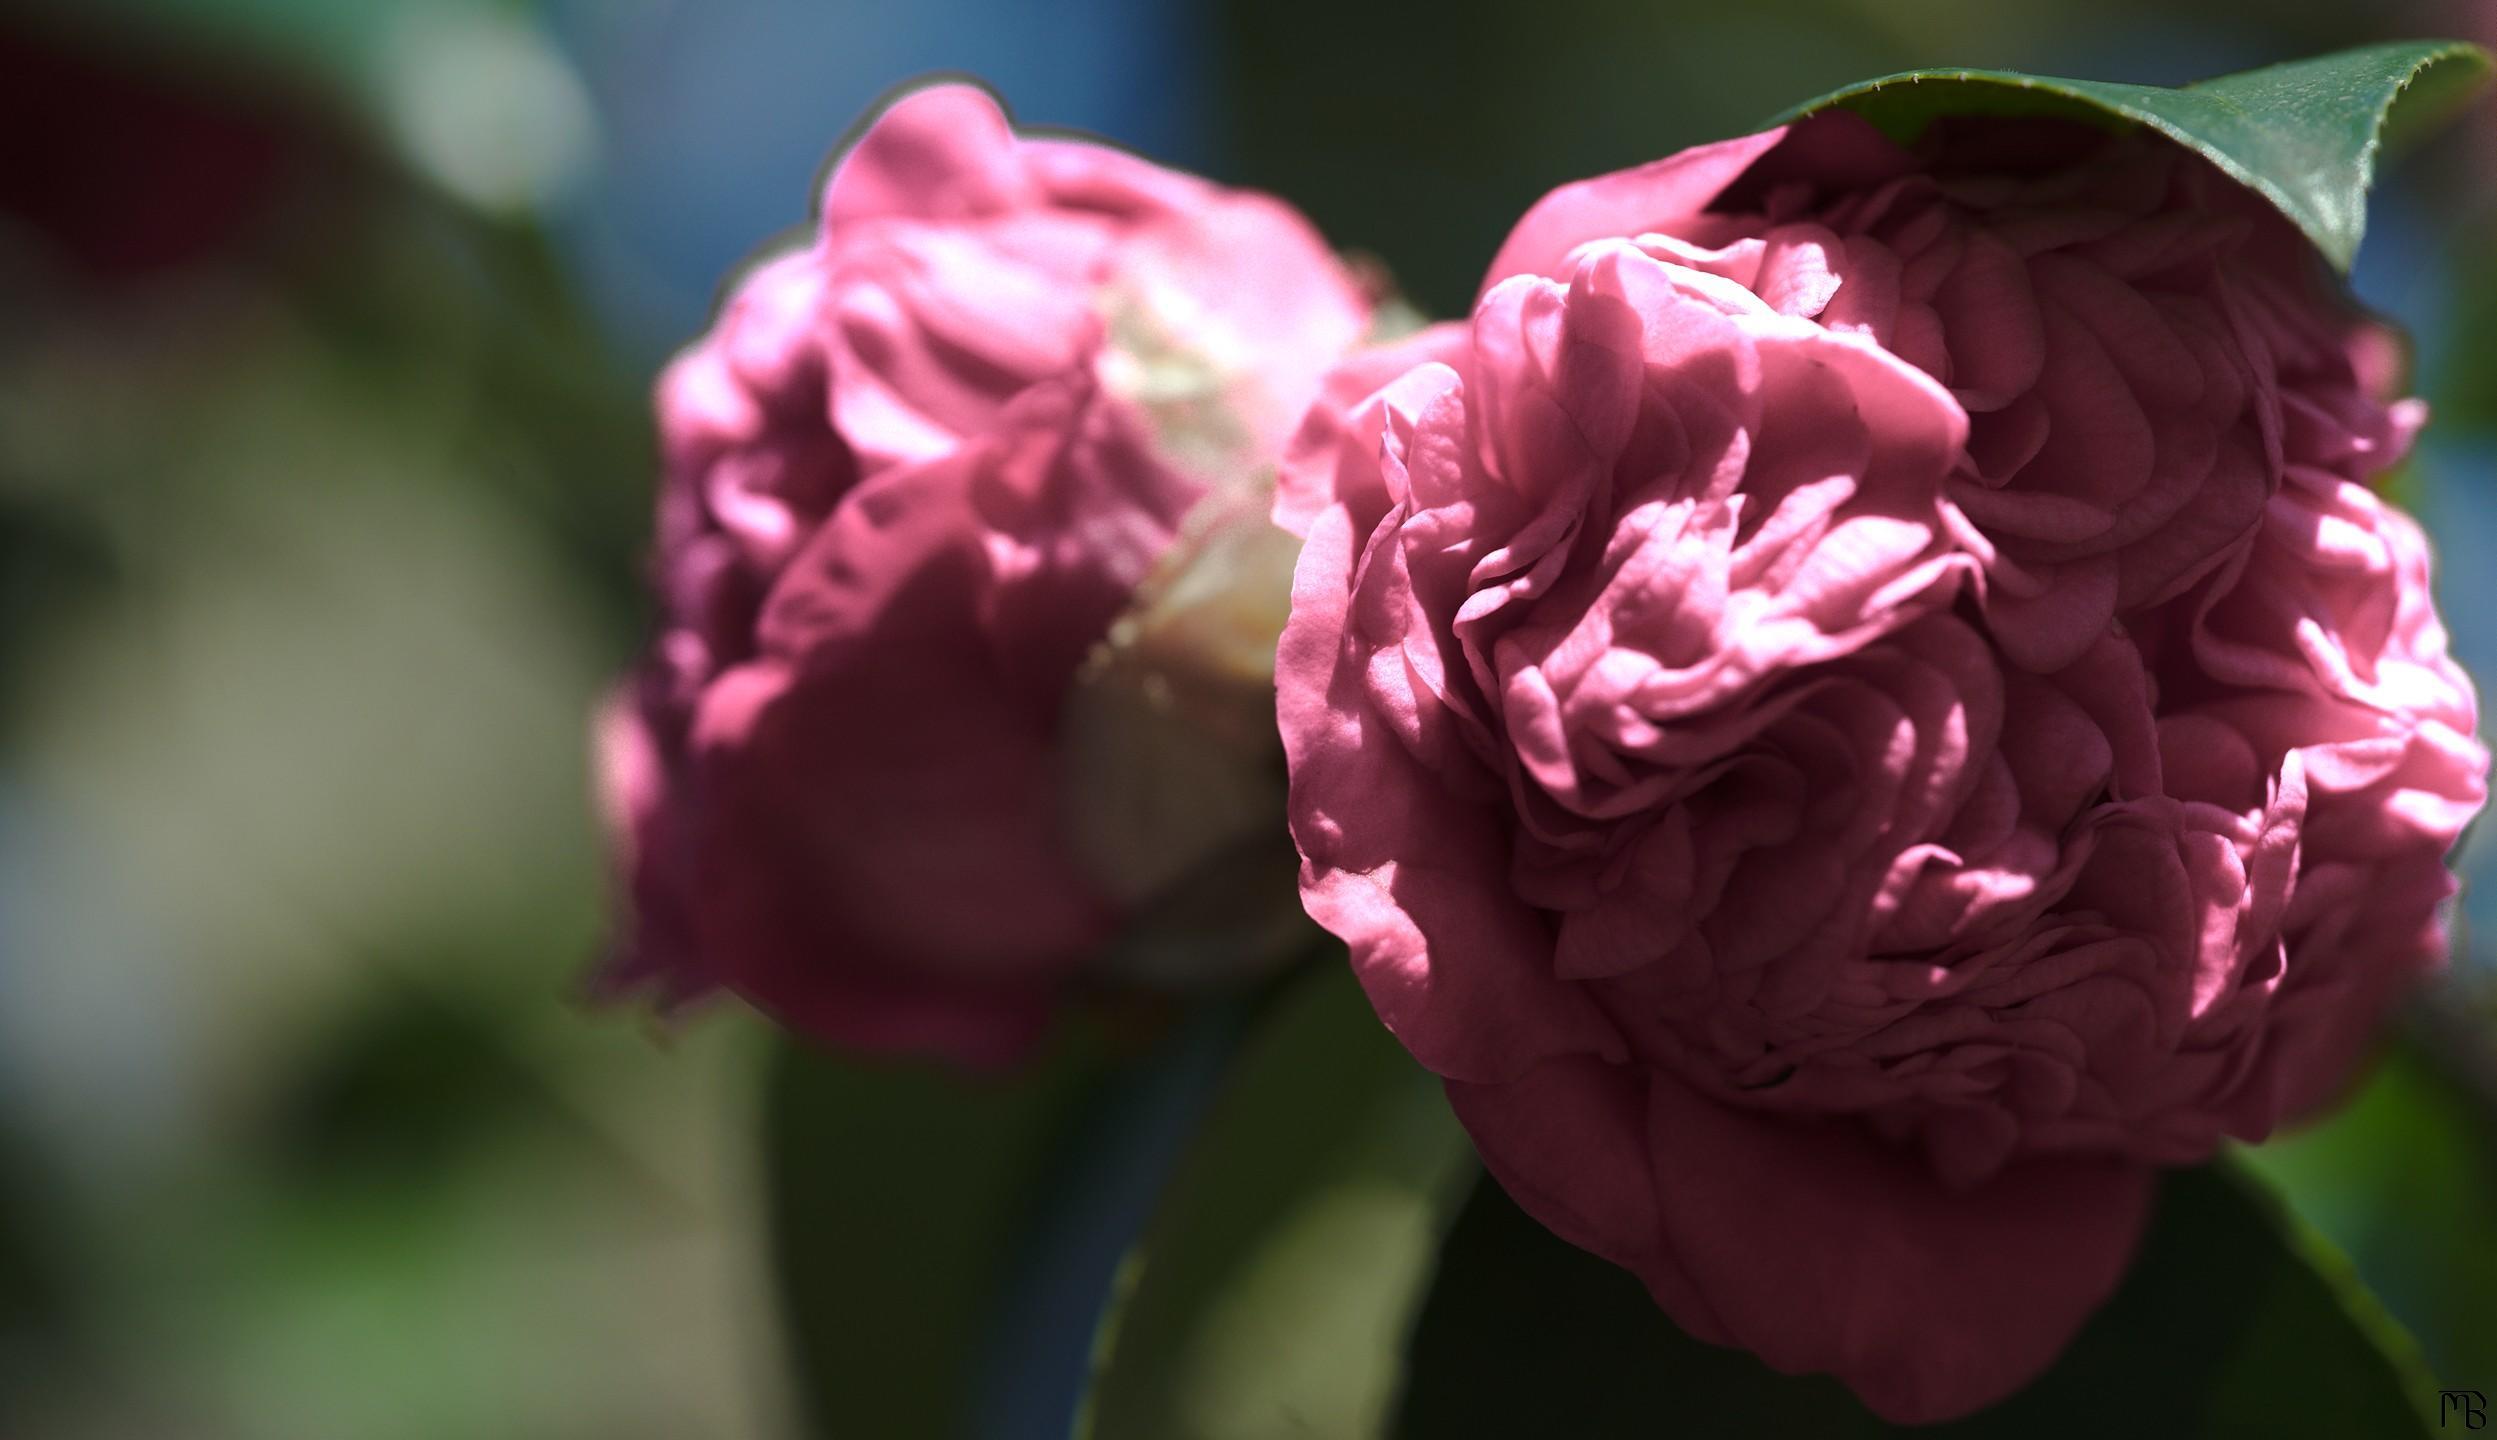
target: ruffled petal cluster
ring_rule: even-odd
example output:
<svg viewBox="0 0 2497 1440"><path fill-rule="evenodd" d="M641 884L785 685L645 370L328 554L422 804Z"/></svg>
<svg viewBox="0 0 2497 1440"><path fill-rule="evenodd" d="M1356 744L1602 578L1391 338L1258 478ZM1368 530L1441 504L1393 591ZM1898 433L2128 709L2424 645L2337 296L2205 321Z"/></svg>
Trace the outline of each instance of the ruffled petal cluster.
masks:
<svg viewBox="0 0 2497 1440"><path fill-rule="evenodd" d="M1307 533L1277 673L1306 908L1345 941L1379 1015L1447 1089L1494 1175L1556 1232L1635 1271L1684 1328L1794 1371L1831 1371L1894 1420L1944 1419L2002 1396L2044 1367L2119 1278L2156 1173L2314 1108L2343 1083L2387 1001L2443 953L2444 856L2486 793L2472 689L2447 656L2418 529L2366 485L2399 457L2421 416L2372 384L2369 334L2286 223L2165 140L2062 125L1944 126L1910 152L1837 115L1562 189L1519 223L1472 315L1339 371L1289 452L1276 515Z"/></svg>
<svg viewBox="0 0 2497 1440"><path fill-rule="evenodd" d="M810 243L758 266L736 286L711 331L667 369L657 396L664 469L655 546L662 629L642 670L602 720L602 772L633 915L608 981L681 999L725 987L808 1033L862 1048L999 1062L1026 1048L1079 966L1109 940L1127 909L1070 847L1062 727L1074 677L1199 514L1263 492L1283 441L1328 368L1366 328L1369 303L1308 224L1280 203L1177 174L1101 144L1019 137L986 93L957 85L920 90L886 109L833 169Z"/></svg>

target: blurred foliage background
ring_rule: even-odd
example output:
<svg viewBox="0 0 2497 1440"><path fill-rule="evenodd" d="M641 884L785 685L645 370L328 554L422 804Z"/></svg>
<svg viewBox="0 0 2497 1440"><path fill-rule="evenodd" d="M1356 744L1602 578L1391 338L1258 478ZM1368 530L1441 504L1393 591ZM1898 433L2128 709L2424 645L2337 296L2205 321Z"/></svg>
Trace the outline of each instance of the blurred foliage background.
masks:
<svg viewBox="0 0 2497 1440"><path fill-rule="evenodd" d="M1551 184L1750 128L1791 101L1873 73L1947 63L2168 83L2393 35L2497 33L2497 5L2284 0L1754 0L1746 5L1514 0L1063 0L706 0L24 0L0 12L0 1435L29 1438L785 1437L801 1430L772 1301L757 1158L765 1027L733 1012L670 1027L577 1004L576 980L599 946L605 892L585 788L584 715L642 628L637 567L650 486L649 376L702 323L719 276L763 238L803 219L824 151L888 85L929 68L981 74L1029 121L1094 129L1162 159L1294 199L1341 245L1387 258L1424 310L1456 312L1509 220ZM2344 1245L2449 1383L2497 1389L2497 960L2467 955L2341 1119L2258 1154L2306 1218ZM2443 587L2465 660L2497 676L2497 114L2489 109L2390 172L2358 270L2360 292L2410 326L2439 425L2404 484L2442 543Z"/></svg>

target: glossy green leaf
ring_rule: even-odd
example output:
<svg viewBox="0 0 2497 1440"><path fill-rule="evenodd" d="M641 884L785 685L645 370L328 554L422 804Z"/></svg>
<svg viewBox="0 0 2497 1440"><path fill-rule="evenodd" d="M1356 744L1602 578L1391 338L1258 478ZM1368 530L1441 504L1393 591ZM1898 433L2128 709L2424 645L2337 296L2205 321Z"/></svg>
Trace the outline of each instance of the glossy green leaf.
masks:
<svg viewBox="0 0 2497 1440"><path fill-rule="evenodd" d="M2426 1434L2437 1391L2403 1338L2349 1279L2346 1265L2289 1218L2258 1183L2225 1164L2168 1176L2151 1230L2128 1280L2049 1373L2004 1403L1965 1420L1912 1433L1961 1437L2098 1437L2133 1434L2389 1437ZM1490 1183L1479 1184L1444 1246L1437 1279L1415 1329L1410 1382L1397 1433L1417 1440L1525 1435L1738 1434L1873 1437L1898 1434L1827 1377L1782 1377L1746 1353L1699 1344L1675 1329L1632 1276L1553 1237Z"/></svg>
<svg viewBox="0 0 2497 1440"><path fill-rule="evenodd" d="M1339 956L1278 996L1241 1052L1129 1265L1126 1293L1098 1339L1094 1389L1080 1433L1096 1440L1257 1440L1280 1435L1358 1436L1379 1434L1400 1378L1405 1336L1442 1232L1475 1162L1437 1083L1384 1032Z"/></svg>
<svg viewBox="0 0 2497 1440"><path fill-rule="evenodd" d="M1779 124L1836 106L1858 112L1895 139L1910 139L1938 116L1964 114L2056 114L2111 124L2145 124L2204 156L2229 175L2258 192L2307 234L2338 270L2349 270L2364 234L2367 196L2381 142L2419 132L2445 117L2488 78L2491 57L2477 46L2455 41L2401 41L2353 49L2171 88L2047 77L2004 71L1945 69L1913 71L1852 84L1778 116Z"/></svg>

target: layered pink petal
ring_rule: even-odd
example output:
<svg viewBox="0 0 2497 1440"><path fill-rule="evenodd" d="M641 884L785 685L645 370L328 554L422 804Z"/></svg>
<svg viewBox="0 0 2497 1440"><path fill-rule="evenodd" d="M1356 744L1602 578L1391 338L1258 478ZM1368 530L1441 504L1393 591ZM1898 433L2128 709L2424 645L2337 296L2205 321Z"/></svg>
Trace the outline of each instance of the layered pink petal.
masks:
<svg viewBox="0 0 2497 1440"><path fill-rule="evenodd" d="M1290 426L1368 323L1368 300L1306 222L1278 202L1217 187L1101 145L1019 137L993 98L972 86L939 84L896 99L833 167L813 242L749 272L709 333L673 362L658 389L664 477L656 545L663 628L641 673L601 723L610 823L633 910L608 983L652 988L673 1001L726 987L803 1031L844 1045L1002 1063L1031 1043L1074 974L1126 921L1071 843L1064 716L1078 672L1201 512L1256 515Z"/></svg>
<svg viewBox="0 0 2497 1440"><path fill-rule="evenodd" d="M1944 1420L2001 1398L2047 1365L2122 1275L2159 1166L2189 1164L2324 1103L2346 1080L2385 1006L2443 953L2444 856L2486 796L2472 687L2447 656L2418 529L2367 488L2420 423L2415 404L2385 399L2365 326L2283 221L2168 141L2046 121L1943 122L1911 148L1835 115L1562 189L1521 220L1466 324L1337 372L1289 453L1277 512L1308 535L1277 673L1305 905L1340 937L1383 1019L1447 1088L1494 1177L1558 1234L1637 1273L1685 1329L1794 1371L1832 1372L1894 1421Z"/></svg>

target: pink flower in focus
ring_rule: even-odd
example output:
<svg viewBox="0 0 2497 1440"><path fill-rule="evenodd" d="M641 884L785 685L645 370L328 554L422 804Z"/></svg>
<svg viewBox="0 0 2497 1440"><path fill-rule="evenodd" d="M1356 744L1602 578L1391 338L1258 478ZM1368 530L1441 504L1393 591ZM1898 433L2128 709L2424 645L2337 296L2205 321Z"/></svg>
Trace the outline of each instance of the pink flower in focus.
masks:
<svg viewBox="0 0 2497 1440"><path fill-rule="evenodd" d="M1684 1329L1792 1372L1829 1371L1893 1421L1947 1419L2002 1397L2044 1368L2120 1279L2160 1165L2191 1163L2331 1098L2391 995L2443 954L2444 854L2485 795L2471 689L2446 656L2417 530L2361 483L2398 457L2418 414L2377 401L2348 357L2352 323L2291 238L2163 142L2052 127L1947 133L1911 156L1843 117L1717 145L1556 192L1520 222L1472 318L1347 365L1292 445L1275 512L1307 534L1277 672L1305 907L1342 938L1381 1018L1446 1087L1492 1174L1554 1232L1635 1272Z"/></svg>
<svg viewBox="0 0 2497 1440"><path fill-rule="evenodd" d="M813 243L757 267L658 386L664 465L655 548L664 619L652 655L600 725L603 781L633 911L610 981L680 1000L724 987L799 1029L848 1045L996 1063L1029 1045L1076 967L1116 931L1124 908L1069 851L1058 735L1072 679L1196 512L1262 493L1282 439L1325 371L1366 326L1367 305L1315 232L1284 205L1171 172L1097 143L1017 137L987 94L952 84L908 94L881 115L833 170Z"/></svg>
<svg viewBox="0 0 2497 1440"><path fill-rule="evenodd" d="M2296 888L2282 922L2289 965L2267 1002L2261 1042L2269 1053L2226 1122L2231 1134L2258 1139L2277 1121L2307 1116L2337 1098L2391 1000L2445 956L2442 907L2454 888L2444 858L2484 802L2487 755L2476 737L2476 694L2452 658L2429 592L2429 547L2417 524L2339 466L2305 457L2293 442L2287 480L2253 546L2229 572L2143 622L2142 632L2163 702L2160 736L2172 789L2235 809L2294 751L2307 787ZM2392 407L2405 432L2418 419L2416 401Z"/></svg>
<svg viewBox="0 0 2497 1440"><path fill-rule="evenodd" d="M1740 281L1782 312L1869 337L1945 384L1969 416L1970 436L1948 492L1990 541L1989 616L1999 641L2031 669L2052 670L2077 658L2116 613L2168 600L2248 543L2282 467L2283 430L2305 411L2327 411L2378 471L2392 441L2350 358L2350 317L2319 257L2283 216L2200 158L2148 130L2115 136L2071 122L1944 119L1911 154L1843 111L1795 127L1731 141L1558 190L1523 217L1489 274L1553 273L1579 243L1648 234L1686 265Z"/></svg>

